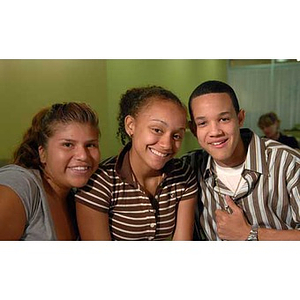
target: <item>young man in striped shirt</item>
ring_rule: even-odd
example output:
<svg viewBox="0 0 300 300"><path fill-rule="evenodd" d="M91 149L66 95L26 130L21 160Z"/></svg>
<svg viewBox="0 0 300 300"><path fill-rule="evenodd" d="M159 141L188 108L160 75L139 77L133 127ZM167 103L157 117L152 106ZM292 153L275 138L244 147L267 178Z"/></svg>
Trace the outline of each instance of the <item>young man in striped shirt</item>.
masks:
<svg viewBox="0 0 300 300"><path fill-rule="evenodd" d="M198 86L191 95L189 100L190 124L191 129L202 149L188 153L183 159L194 167L200 188L198 211L195 224L196 229L196 239L221 240L300 240L300 156L297 151L276 141L259 137L249 129L241 129L245 118L245 112L239 108L239 104L234 91L229 85L218 81L207 81Z"/></svg>

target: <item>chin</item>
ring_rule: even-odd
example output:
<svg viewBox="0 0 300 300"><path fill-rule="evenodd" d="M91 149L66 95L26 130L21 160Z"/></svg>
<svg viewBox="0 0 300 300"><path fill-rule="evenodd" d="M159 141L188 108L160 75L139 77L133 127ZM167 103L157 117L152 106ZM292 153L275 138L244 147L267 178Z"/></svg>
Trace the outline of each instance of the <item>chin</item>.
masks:
<svg viewBox="0 0 300 300"><path fill-rule="evenodd" d="M153 164L153 163L150 165L151 169L156 170L154 171L159 171L164 167L167 162L167 161L163 163L161 163Z"/></svg>
<svg viewBox="0 0 300 300"><path fill-rule="evenodd" d="M232 157L229 157L225 156L227 157L221 156L214 156L214 160L215 160L222 164L227 165L232 159Z"/></svg>
<svg viewBox="0 0 300 300"><path fill-rule="evenodd" d="M74 182L72 182L72 187L79 188L80 188L86 185L88 181L88 178L87 180L83 180Z"/></svg>

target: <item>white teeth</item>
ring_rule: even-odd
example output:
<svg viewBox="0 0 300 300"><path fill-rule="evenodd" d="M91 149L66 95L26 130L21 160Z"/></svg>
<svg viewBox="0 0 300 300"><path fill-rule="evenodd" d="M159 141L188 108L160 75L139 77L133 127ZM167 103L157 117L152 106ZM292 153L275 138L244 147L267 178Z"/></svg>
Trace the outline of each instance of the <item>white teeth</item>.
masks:
<svg viewBox="0 0 300 300"><path fill-rule="evenodd" d="M150 149L151 152L158 156L163 157L165 157L169 154L164 154L157 151L158 150Z"/></svg>
<svg viewBox="0 0 300 300"><path fill-rule="evenodd" d="M77 166L79 167L74 167L70 168L72 169L80 171L83 171L88 169L88 167L81 167Z"/></svg>
<svg viewBox="0 0 300 300"><path fill-rule="evenodd" d="M217 142L219 143L212 143L212 145L216 145L214 146L222 144L222 142Z"/></svg>

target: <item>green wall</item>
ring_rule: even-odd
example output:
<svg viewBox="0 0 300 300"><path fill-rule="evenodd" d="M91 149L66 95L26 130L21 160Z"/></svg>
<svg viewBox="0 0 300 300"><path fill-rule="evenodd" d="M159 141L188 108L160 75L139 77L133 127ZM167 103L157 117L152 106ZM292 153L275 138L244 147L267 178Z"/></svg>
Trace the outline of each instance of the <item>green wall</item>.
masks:
<svg viewBox="0 0 300 300"><path fill-rule="evenodd" d="M24 132L29 125L34 114L43 107L50 105L57 102L74 101L81 101L90 104L101 116L102 108L107 111L106 84L106 66L105 61L101 60L0 60L0 108L1 128L0 137L1 141L0 154L0 160L6 160L10 159L13 151L20 141Z"/></svg>
<svg viewBox="0 0 300 300"><path fill-rule="evenodd" d="M116 138L117 124L116 120L120 96L129 88L144 85L160 85L174 92L186 103L190 93L202 81L210 79L227 80L227 60L159 60L155 59L139 60L81 60L0 60L0 111L1 125L0 137L1 141L0 154L0 161L10 159L13 151L20 141L24 132L29 125L34 114L43 107L57 102L72 101L80 101L89 103L99 114L102 135L100 143L102 158L117 154L122 146ZM197 147L197 141L187 132L180 154Z"/></svg>

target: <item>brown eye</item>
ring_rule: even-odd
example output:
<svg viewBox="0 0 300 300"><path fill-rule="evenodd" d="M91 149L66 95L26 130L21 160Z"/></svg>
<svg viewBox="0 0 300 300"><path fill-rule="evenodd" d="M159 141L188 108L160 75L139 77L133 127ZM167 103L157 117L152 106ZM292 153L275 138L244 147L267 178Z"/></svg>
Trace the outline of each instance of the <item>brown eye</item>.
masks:
<svg viewBox="0 0 300 300"><path fill-rule="evenodd" d="M87 148L98 148L98 144L94 143L89 143L91 144L87 144Z"/></svg>
<svg viewBox="0 0 300 300"><path fill-rule="evenodd" d="M156 133L157 134L161 134L163 131L161 129L157 128L152 128L152 131Z"/></svg>
<svg viewBox="0 0 300 300"><path fill-rule="evenodd" d="M63 144L64 147L69 148L73 146L73 144L68 142L67 142Z"/></svg>
<svg viewBox="0 0 300 300"><path fill-rule="evenodd" d="M223 122L228 122L229 120L229 118L221 118L220 121Z"/></svg>
<svg viewBox="0 0 300 300"><path fill-rule="evenodd" d="M181 136L183 135L177 134L174 135L174 140L182 140L183 137Z"/></svg>
<svg viewBox="0 0 300 300"><path fill-rule="evenodd" d="M198 128L199 127L204 127L206 124L206 122L202 121L204 122L199 122L196 124Z"/></svg>

